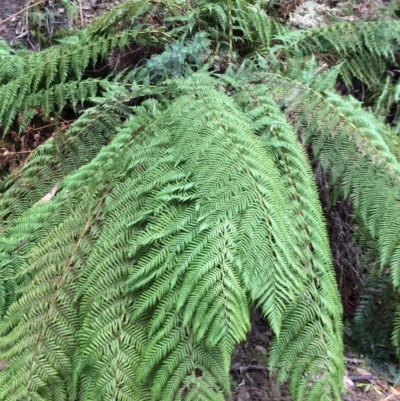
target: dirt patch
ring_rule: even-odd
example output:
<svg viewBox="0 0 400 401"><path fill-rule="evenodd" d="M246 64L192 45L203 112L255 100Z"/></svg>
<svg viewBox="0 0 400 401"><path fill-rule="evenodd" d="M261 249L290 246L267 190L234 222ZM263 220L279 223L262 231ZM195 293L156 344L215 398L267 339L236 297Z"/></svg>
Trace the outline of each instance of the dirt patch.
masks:
<svg viewBox="0 0 400 401"><path fill-rule="evenodd" d="M0 0L0 38L8 42L8 43L12 43L15 38L21 33L18 30L18 26L22 16L14 15L19 11L23 9L25 5L25 0Z"/></svg>
<svg viewBox="0 0 400 401"><path fill-rule="evenodd" d="M19 45L27 48L33 51L38 51L51 45L54 43L53 39L57 39L66 36L76 28L88 25L92 19L100 15L117 4L124 0L81 0L77 5L77 2L66 2L46 0L0 0L0 39L4 40L10 45L15 47Z"/></svg>
<svg viewBox="0 0 400 401"><path fill-rule="evenodd" d="M267 351L272 338L271 330L261 317L257 310L252 317L252 330L247 340L237 348L232 362L231 373L232 401L291 401L288 385L278 387L266 368L267 364ZM400 386L392 384L393 377L389 373L388 369L380 370L372 368L365 360L346 347L345 354L346 368L344 381L346 389L342 395L342 401L400 401ZM381 364L383 367L388 364Z"/></svg>

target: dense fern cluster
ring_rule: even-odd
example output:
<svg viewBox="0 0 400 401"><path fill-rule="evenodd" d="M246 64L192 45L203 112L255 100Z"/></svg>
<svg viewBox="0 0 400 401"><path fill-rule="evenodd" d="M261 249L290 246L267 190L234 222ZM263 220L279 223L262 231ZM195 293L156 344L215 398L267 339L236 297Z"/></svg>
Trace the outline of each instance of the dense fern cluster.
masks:
<svg viewBox="0 0 400 401"><path fill-rule="evenodd" d="M342 311L321 204L311 167L322 166L332 189L332 201L352 199L356 240L366 256L365 272L380 279L374 282L391 288L387 319L394 350L400 348L400 239L398 235L400 166L397 134L382 121L382 113L398 101L398 82L389 82L394 94L391 101L380 86L400 44L400 22L394 18L381 22L342 22L327 27L293 32L272 17L263 1L156 1L128 0L107 12L82 31L37 54L0 47L0 118L3 135L28 129L33 117L47 116L61 122L66 106L85 109L66 132L59 130L34 150L26 162L2 180L0 202L0 358L6 365L0 372L0 400L144 400L226 400L230 395L230 363L235 347L247 337L252 309L259 308L275 334L268 353L268 367L279 383L288 382L294 400L339 400L343 378ZM111 65L105 77L92 75L114 49L126 54L133 47L150 58L136 61L129 69L118 71ZM375 115L356 99L337 94L337 84L351 86L361 81L376 98ZM360 307L374 302L370 290ZM358 323L366 322L360 309Z"/></svg>

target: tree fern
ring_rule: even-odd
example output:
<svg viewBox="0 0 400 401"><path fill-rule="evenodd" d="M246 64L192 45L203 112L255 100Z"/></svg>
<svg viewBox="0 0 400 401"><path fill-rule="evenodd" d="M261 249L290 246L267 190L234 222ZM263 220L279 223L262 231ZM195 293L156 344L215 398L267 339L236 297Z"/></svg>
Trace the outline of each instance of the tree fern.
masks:
<svg viewBox="0 0 400 401"><path fill-rule="evenodd" d="M173 399L176 394L190 394L194 389L206 399L222 399L222 394L229 394L228 379L230 360L235 345L244 339L248 326L247 292L253 302L259 303L277 335L281 332L282 319L309 280L293 250L289 200L280 184L279 173L268 153L252 133L251 124L230 99L213 88L215 84L201 77L179 82L177 100L150 123L148 115L141 124L139 113L133 128L129 123L113 141L117 142L142 126L147 128L129 146L120 159L106 163L109 176L124 178L102 205L101 187L109 182L102 172L102 186L91 184L100 173L89 176L84 172L100 162L112 148L107 147L90 163L68 177L62 187L72 192L64 201L61 193L55 200L38 207L45 210L75 205L76 212L71 211L65 222L59 220L64 213L53 214L55 224L13 271L17 275L24 274L24 296L9 309L4 319L4 339L10 344L6 357L18 358L20 339L16 336L19 326L12 323L18 314L13 308L40 304L36 288L54 281L45 266L73 266L74 274L78 274L74 304L78 307L82 329L67 332L73 344L79 343L73 359L68 353L68 363L75 362L75 371L69 371L68 380L64 377L52 381L42 372L19 373L29 379L38 375L43 386L59 387L58 394L71 393L63 384L73 382L75 394L82 394L89 399L107 376L104 366L110 366L119 353L100 352L94 356L91 349L99 348L106 337L115 344L115 324L127 315L115 314L117 305L131 305L130 330L148 333L141 343L131 349L133 359L138 361L137 375L126 392L140 398L142 384L149 388L154 399ZM92 234L78 234L79 227L88 231L88 222L71 230L70 220L82 213L82 202L74 200L79 192L94 205L94 211L86 206ZM21 381L7 397L18 397L19 391L44 392ZM53 363L43 348L35 349L33 356L48 361L46 366L49 370ZM66 245L69 238L77 239L80 247L86 245L85 251ZM300 340L305 321L300 321L294 336ZM59 243L58 235L62 236L62 252L48 252ZM3 372L4 382L8 382L12 371L12 364ZM90 181L77 192L76 178ZM129 376L130 365L121 359L121 369ZM280 353L288 348L286 342L277 340ZM236 253L245 244L249 247L247 256ZM40 319L41 310L36 305L30 313ZM26 311L21 325L30 336L33 330L25 327ZM341 314L339 304L336 298L335 318ZM36 217L38 213L34 207L25 213ZM43 337L42 326L36 332L40 342ZM85 186L97 189L86 196ZM119 250L126 249L123 253L112 251L117 241ZM124 223L115 218L120 215L127 216ZM64 263L56 262L63 254L67 258ZM35 258L41 261L38 272L35 267ZM192 127L191 136L185 135L188 125ZM188 142L198 141L198 145L188 148ZM336 336L327 329L326 335ZM56 313L51 309L46 316ZM194 96L199 100L188 102ZM30 305L23 306L26 298Z"/></svg>
<svg viewBox="0 0 400 401"><path fill-rule="evenodd" d="M398 224L398 196L399 164L398 137L382 120L397 97L395 81L380 85L388 64L395 64L395 44L400 42L398 21L343 23L305 31L291 31L266 12L261 1L153 1L129 0L115 7L87 27L39 54L15 51L0 43L0 58L5 67L0 72L0 118L4 135L27 131L36 112L54 118L55 134L32 152L27 161L1 182L0 224L0 359L6 362L0 373L0 400L144 400L224 400L230 397L230 366L235 347L247 337L251 309L258 307L274 333L268 356L268 367L280 384L288 381L293 400L339 400L343 377L342 308L334 274L325 223L312 170L314 163L324 167L332 191L332 201L351 198L354 208L355 238L369 259L380 266L369 271L393 291L387 316L394 346L399 347L400 320L397 299L400 276ZM150 60L137 60L130 68L118 72L112 67L108 77L89 76L88 66L104 65L110 50L117 48L122 53L133 46L152 49ZM342 79L350 87L356 77L379 95L369 111L353 98L341 96L334 90ZM85 110L66 131L57 126L67 105ZM358 315L366 321L375 302L367 290ZM227 64L215 74L209 71L217 61ZM196 47L196 60L192 64L187 56ZM344 28L349 38L337 39ZM175 54L184 48L186 57Z"/></svg>

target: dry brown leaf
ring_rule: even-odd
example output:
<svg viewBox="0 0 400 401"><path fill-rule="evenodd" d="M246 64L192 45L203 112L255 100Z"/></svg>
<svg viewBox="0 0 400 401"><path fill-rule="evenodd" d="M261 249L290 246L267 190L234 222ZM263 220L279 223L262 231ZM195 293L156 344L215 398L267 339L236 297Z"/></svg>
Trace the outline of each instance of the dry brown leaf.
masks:
<svg viewBox="0 0 400 401"><path fill-rule="evenodd" d="M250 399L250 395L248 391L246 386L242 386L244 387L241 387L238 393L237 397L237 401L249 401Z"/></svg>
<svg viewBox="0 0 400 401"><path fill-rule="evenodd" d="M262 346L261 345L257 345L256 344L255 349L260 352L266 353L266 349Z"/></svg>
<svg viewBox="0 0 400 401"><path fill-rule="evenodd" d="M384 398L381 399L381 401L388 401L395 400L397 399L397 395L393 393L390 394Z"/></svg>
<svg viewBox="0 0 400 401"><path fill-rule="evenodd" d="M354 390L356 387L354 383L348 376L344 376L343 381L346 388L350 390Z"/></svg>
<svg viewBox="0 0 400 401"><path fill-rule="evenodd" d="M356 368L356 371L360 374L358 375L365 376L372 376L374 375L370 372L362 368Z"/></svg>
<svg viewBox="0 0 400 401"><path fill-rule="evenodd" d="M380 388L384 391L386 391L388 387L388 384L385 382L378 379L374 380L374 383Z"/></svg>
<svg viewBox="0 0 400 401"><path fill-rule="evenodd" d="M390 387L390 390L393 394L398 395L400 396L400 388Z"/></svg>

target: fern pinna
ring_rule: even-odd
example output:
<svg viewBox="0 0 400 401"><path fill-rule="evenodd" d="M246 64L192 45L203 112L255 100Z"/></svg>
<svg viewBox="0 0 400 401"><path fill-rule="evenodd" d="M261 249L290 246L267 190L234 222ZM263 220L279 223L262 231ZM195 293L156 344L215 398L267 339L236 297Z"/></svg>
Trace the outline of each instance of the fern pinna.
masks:
<svg viewBox="0 0 400 401"><path fill-rule="evenodd" d="M338 95L336 85L360 80L377 96L376 111L394 107L375 85L385 75L385 66L395 62L394 49L399 40L400 24L394 17L387 26L379 22L341 22L327 27L293 32L281 24L257 1L155 1L129 0L110 10L85 29L41 53L32 54L0 47L0 58L6 67L0 73L0 116L4 135L26 131L34 115L42 111L59 122L66 104L74 109L79 103L84 110L67 131L57 130L47 141L36 148L24 164L0 181L0 360L6 365L0 372L0 400L85 401L94 400L225 400L231 396L230 366L235 347L247 338L251 311L258 307L274 334L268 353L268 369L279 384L287 381L294 401L340 399L343 377L342 310L322 208L311 166L322 165L332 188L332 202L350 198L354 206L355 240L376 264L365 267L365 273L378 278L396 295L399 287L398 186L400 167L397 135L355 99ZM107 77L90 77L86 70L104 62L111 49L125 52L132 43L150 57L128 70L109 69ZM400 327L398 297L393 296L390 312L392 344L399 349ZM351 33L351 40L335 43L341 27ZM379 68L374 70L361 55L367 50ZM371 303L372 289L360 304ZM227 64L215 74L211 66ZM321 60L331 63L321 69Z"/></svg>

